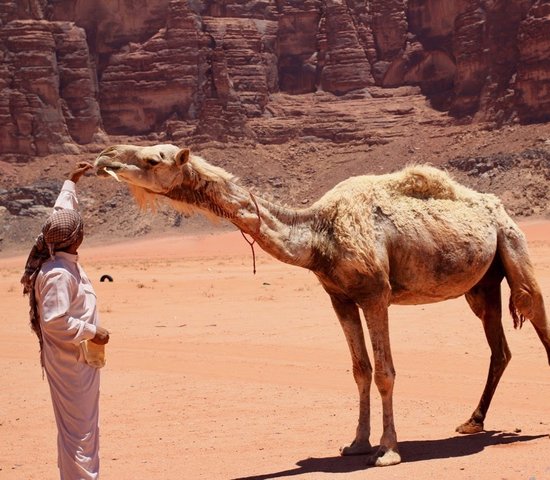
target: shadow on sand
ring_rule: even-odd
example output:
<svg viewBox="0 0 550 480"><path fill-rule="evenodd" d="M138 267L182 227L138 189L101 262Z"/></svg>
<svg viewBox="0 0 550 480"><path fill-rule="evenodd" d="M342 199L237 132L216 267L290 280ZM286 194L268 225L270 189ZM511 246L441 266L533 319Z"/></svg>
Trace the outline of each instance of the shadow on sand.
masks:
<svg viewBox="0 0 550 480"><path fill-rule="evenodd" d="M498 431L488 431L473 435L463 435L437 440L404 441L399 443L402 461L407 463L421 461L468 456L482 451L489 446L500 445L531 441L549 436L545 434L530 436ZM269 479L294 476L318 472L323 473L348 473L366 469L365 456L358 456L348 457L337 456L321 458L309 458L296 462L297 467L282 471L244 477L239 477L232 480L265 480Z"/></svg>

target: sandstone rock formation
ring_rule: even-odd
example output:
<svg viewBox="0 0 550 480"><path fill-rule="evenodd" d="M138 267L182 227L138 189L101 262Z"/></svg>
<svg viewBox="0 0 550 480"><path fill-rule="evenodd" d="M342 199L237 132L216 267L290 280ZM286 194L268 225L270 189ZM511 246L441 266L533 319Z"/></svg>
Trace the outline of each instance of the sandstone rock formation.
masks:
<svg viewBox="0 0 550 480"><path fill-rule="evenodd" d="M101 137L101 119L98 101L96 81L88 49L84 30L68 22L50 22L43 20L14 20L2 26L0 36L2 63L0 79L0 141L3 153L11 153L25 156L44 155L57 152L77 152L75 145L89 143Z"/></svg>
<svg viewBox="0 0 550 480"><path fill-rule="evenodd" d="M515 82L517 94L517 102L519 115L521 119L527 122L532 121L550 121L550 7L550 3L539 1L533 6L526 17L519 26L517 47L519 51L518 65Z"/></svg>
<svg viewBox="0 0 550 480"><path fill-rule="evenodd" d="M550 5L544 0L497 1L477 0L345 0L248 0L151 0L78 0L0 0L0 153L16 159L57 152L72 152L103 141L106 135L144 135L160 131L169 140L241 137L267 141L259 132L266 130L274 143L294 136L295 121L302 125L304 112L287 108L286 95L296 96L297 104L315 103L315 94L330 95L333 103L349 100L350 95L363 102L372 102L381 87L390 91L405 86L419 88L432 107L456 117L496 123L547 121L550 116ZM310 125L320 138L330 138L338 118L331 120ZM363 139L362 126L351 121L346 124L344 138Z"/></svg>

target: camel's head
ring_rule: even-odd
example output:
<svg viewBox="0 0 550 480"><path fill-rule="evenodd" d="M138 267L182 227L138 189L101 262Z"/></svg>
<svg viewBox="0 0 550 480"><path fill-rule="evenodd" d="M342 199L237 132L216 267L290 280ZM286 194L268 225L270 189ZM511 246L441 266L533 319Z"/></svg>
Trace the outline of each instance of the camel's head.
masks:
<svg viewBox="0 0 550 480"><path fill-rule="evenodd" d="M189 148L181 148L167 144L143 147L128 145L118 145L107 148L100 153L95 161L96 173L100 176L113 176L118 180L127 183L137 202L143 209L150 205L154 210L157 199L161 196L176 202L176 207L182 211L189 213L195 212L195 207L203 202L206 193L212 194L229 183L234 182L234 177L222 169L209 164L199 156L191 155Z"/></svg>
<svg viewBox="0 0 550 480"><path fill-rule="evenodd" d="M135 188L144 189L152 193L159 194L165 193L181 182L182 166L189 161L189 149L184 149L168 144L159 145L142 147L129 145L117 145L109 147L100 153L95 161L96 172L98 176L106 176L111 175Z"/></svg>

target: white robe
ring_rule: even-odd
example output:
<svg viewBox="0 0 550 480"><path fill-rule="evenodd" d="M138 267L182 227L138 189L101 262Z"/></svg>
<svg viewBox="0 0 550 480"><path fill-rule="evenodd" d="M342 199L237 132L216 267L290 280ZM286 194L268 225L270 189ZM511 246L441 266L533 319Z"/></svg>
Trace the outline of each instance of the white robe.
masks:
<svg viewBox="0 0 550 480"><path fill-rule="evenodd" d="M98 416L100 375L98 369L88 366L85 362L80 342L94 337L99 323L94 290L88 278L78 263L78 256L56 251L55 257L44 263L37 277L35 291L43 339L43 356L44 366L49 384L58 432L58 464L61 480L86 480L99 478L99 437ZM66 181L53 209L77 209L78 204L73 181Z"/></svg>

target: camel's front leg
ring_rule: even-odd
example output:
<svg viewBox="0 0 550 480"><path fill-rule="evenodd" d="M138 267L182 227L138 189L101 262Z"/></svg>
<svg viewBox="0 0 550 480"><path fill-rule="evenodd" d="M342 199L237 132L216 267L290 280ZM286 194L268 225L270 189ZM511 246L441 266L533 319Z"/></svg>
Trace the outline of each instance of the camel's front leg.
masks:
<svg viewBox="0 0 550 480"><path fill-rule="evenodd" d="M380 442L379 450L369 459L368 463L377 466L387 466L400 463L401 459L398 449L393 413L393 392L395 373L391 352L389 335L387 298L382 294L379 298L369 300L362 305L370 335L373 348L374 362L374 378L382 399L383 415L383 432Z"/></svg>
<svg viewBox="0 0 550 480"><path fill-rule="evenodd" d="M349 347L352 359L353 373L359 392L359 419L355 438L349 446L342 447L340 451L342 455L357 455L370 453L372 449L369 439L370 435L370 388L372 377L372 368L366 348L363 330L358 308L354 302L347 299L331 295L332 304L342 327Z"/></svg>

